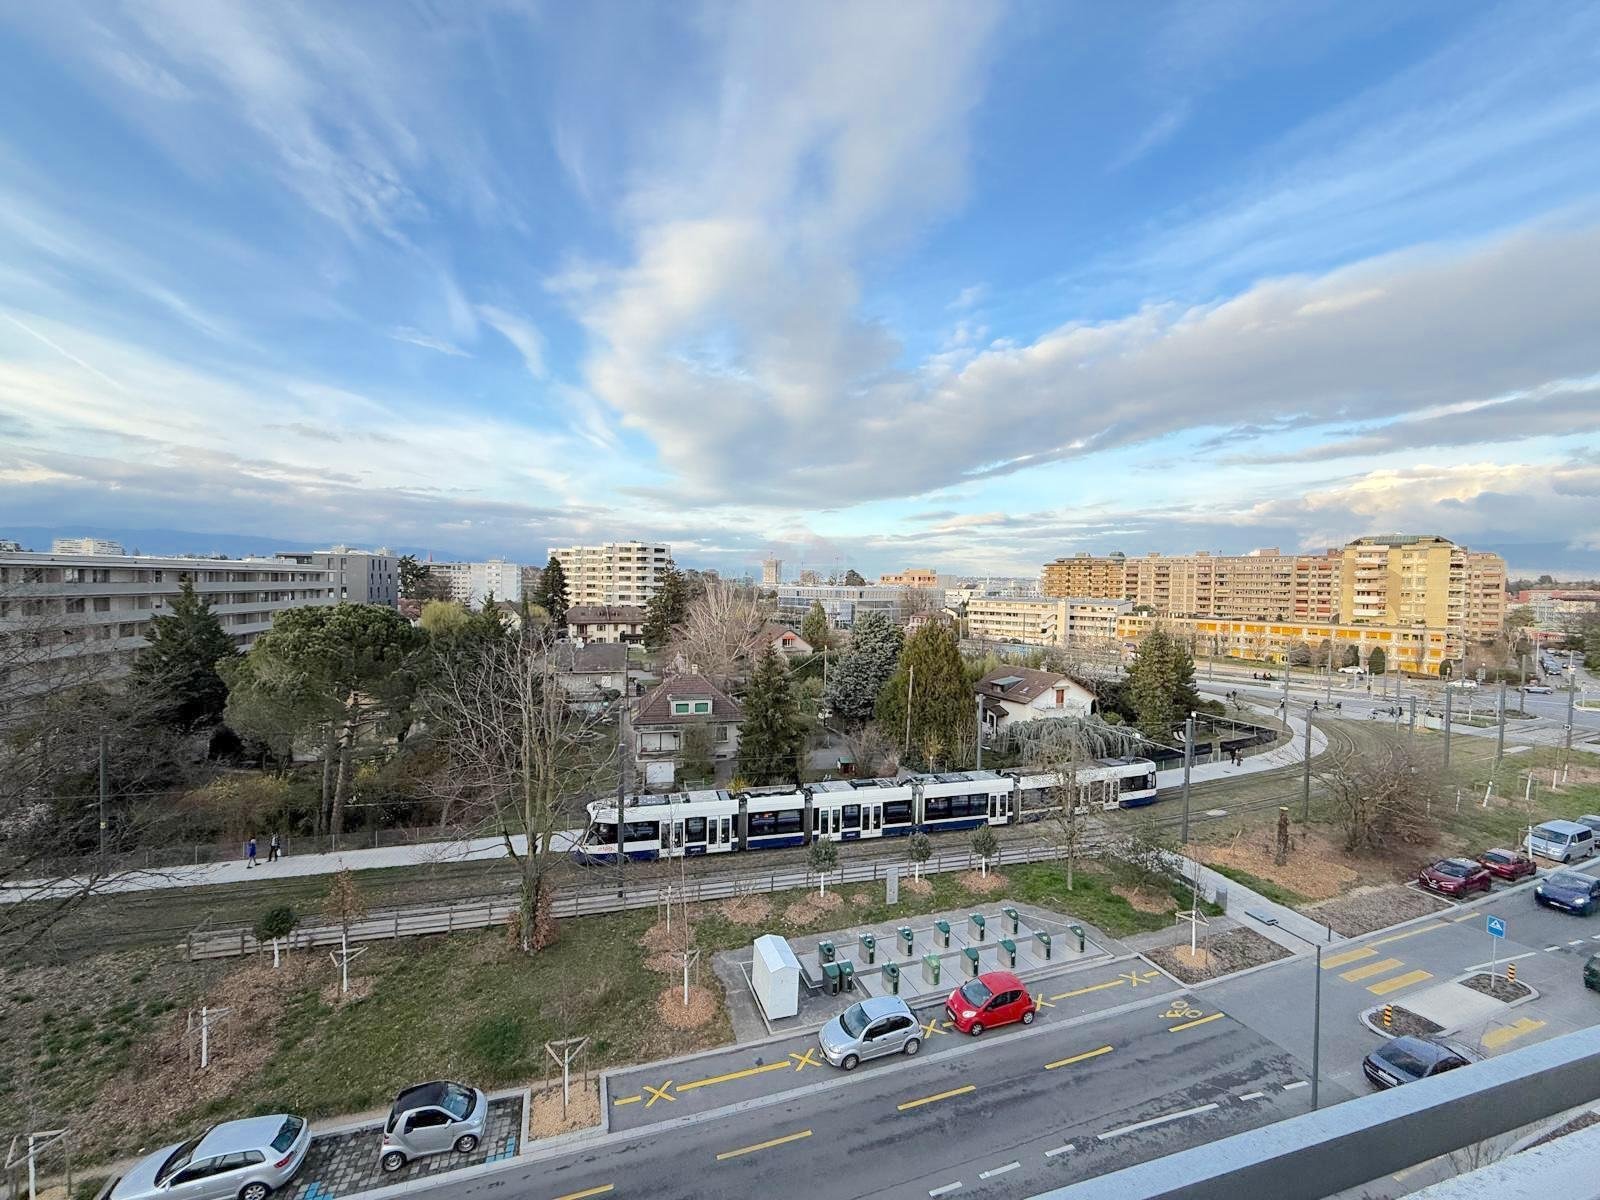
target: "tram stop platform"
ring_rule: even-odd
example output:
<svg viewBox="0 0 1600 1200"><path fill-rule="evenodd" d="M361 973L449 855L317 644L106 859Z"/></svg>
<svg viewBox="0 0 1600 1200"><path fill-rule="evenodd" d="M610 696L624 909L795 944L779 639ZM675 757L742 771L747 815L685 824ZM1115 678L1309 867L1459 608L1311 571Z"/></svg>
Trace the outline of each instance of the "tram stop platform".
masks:
<svg viewBox="0 0 1600 1200"><path fill-rule="evenodd" d="M718 956L717 970L727 983L738 1038L759 1037L819 1027L857 1000L870 996L898 995L912 1006L945 996L964 979L995 969L1011 970L1025 981L1107 958L1114 952L1101 943L1099 931L1029 905L999 899L968 909L946 911L895 922L862 925L823 934L787 938L802 970L798 1013L792 1017L770 1020L756 1001L752 981L752 952L747 949Z"/></svg>

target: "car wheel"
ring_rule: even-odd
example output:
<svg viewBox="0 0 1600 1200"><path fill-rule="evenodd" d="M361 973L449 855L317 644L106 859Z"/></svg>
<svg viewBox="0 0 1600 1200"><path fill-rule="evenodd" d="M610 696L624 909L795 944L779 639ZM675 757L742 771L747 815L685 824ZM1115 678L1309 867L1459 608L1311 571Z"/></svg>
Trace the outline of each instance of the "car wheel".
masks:
<svg viewBox="0 0 1600 1200"><path fill-rule="evenodd" d="M840 1065L846 1071L853 1071L859 1064L860 1058L854 1054L848 1054L842 1061Z"/></svg>
<svg viewBox="0 0 1600 1200"><path fill-rule="evenodd" d="M406 1156L400 1151L388 1151L381 1157L380 1164L383 1171L387 1173L392 1173L399 1170L405 1166L407 1161Z"/></svg>
<svg viewBox="0 0 1600 1200"><path fill-rule="evenodd" d="M920 1048L920 1039L912 1038L906 1042L903 1051L906 1056L913 1056L917 1054Z"/></svg>
<svg viewBox="0 0 1600 1200"><path fill-rule="evenodd" d="M1036 1014L1033 1009L1024 1010L1021 1021L1024 1025L1032 1025Z"/></svg>
<svg viewBox="0 0 1600 1200"><path fill-rule="evenodd" d="M479 1139L476 1135L466 1134L458 1138L454 1144L455 1152L462 1154L469 1154L478 1148Z"/></svg>
<svg viewBox="0 0 1600 1200"><path fill-rule="evenodd" d="M253 1182L244 1186L239 1193L239 1200L265 1200L272 1190L267 1184L260 1182Z"/></svg>
<svg viewBox="0 0 1600 1200"><path fill-rule="evenodd" d="M980 1037L984 1030L984 1026L980 1023L974 1023L970 1028L969 1032L972 1037Z"/></svg>

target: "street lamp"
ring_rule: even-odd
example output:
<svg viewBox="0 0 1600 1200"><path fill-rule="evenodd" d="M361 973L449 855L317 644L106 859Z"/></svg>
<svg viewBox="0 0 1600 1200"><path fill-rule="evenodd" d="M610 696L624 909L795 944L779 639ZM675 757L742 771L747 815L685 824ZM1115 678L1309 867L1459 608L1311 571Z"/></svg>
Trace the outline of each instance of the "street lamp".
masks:
<svg viewBox="0 0 1600 1200"><path fill-rule="evenodd" d="M1311 1103L1313 1111L1317 1111L1319 1107L1320 1051L1320 1017L1322 954L1323 943L1309 939L1284 926L1274 917L1264 917L1246 909L1246 915L1264 925L1275 927L1315 948L1314 1009L1311 1081Z"/></svg>

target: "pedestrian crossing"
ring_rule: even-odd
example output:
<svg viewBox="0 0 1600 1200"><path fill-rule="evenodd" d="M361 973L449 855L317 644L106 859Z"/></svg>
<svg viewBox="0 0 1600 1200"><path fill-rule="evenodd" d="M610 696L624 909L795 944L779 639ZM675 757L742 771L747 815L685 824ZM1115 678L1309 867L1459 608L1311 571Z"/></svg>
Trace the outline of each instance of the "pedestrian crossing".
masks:
<svg viewBox="0 0 1600 1200"><path fill-rule="evenodd" d="M1407 969L1408 965L1403 959L1396 957L1378 958L1379 952L1375 947L1380 942L1324 956L1322 966L1325 971L1338 971L1342 980L1363 986L1374 995L1383 996L1433 978L1432 973L1422 969Z"/></svg>

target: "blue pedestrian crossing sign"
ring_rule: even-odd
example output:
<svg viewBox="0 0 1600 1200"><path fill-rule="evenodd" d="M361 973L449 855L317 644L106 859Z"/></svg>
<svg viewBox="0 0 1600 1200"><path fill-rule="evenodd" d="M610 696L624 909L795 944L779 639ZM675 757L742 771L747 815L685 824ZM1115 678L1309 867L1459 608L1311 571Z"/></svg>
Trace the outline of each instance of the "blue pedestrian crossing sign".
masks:
<svg viewBox="0 0 1600 1200"><path fill-rule="evenodd" d="M1493 938L1504 938L1506 934L1506 923L1504 919L1493 915L1486 916L1487 931Z"/></svg>

